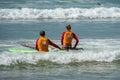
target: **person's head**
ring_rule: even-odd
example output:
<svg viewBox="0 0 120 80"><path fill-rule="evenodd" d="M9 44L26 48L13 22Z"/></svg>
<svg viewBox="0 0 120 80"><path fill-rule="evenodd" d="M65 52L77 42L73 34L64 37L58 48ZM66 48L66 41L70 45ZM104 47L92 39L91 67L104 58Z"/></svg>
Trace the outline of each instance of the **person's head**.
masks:
<svg viewBox="0 0 120 80"><path fill-rule="evenodd" d="M71 30L71 27L69 23L67 26L66 24L66 30Z"/></svg>
<svg viewBox="0 0 120 80"><path fill-rule="evenodd" d="M40 36L45 36L45 31L43 30L40 31Z"/></svg>

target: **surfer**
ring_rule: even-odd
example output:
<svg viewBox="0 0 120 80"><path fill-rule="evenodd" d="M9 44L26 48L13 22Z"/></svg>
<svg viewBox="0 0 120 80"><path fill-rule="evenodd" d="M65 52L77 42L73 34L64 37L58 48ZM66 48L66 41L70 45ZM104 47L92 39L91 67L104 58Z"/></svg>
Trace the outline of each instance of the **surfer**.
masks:
<svg viewBox="0 0 120 80"><path fill-rule="evenodd" d="M41 53L41 51L46 52L50 51L48 49L49 44L50 45L56 48L61 49L60 47L47 38L45 36L45 31L43 30L40 31L40 36L36 41L36 50L40 51Z"/></svg>
<svg viewBox="0 0 120 80"><path fill-rule="evenodd" d="M61 38L61 42L62 48L67 50L71 49L75 49L78 44L79 40L76 35L76 34L71 31L71 25L69 24L67 25L66 26L66 31L62 32ZM73 48L72 46L72 40L75 39L76 43L75 44Z"/></svg>
<svg viewBox="0 0 120 80"><path fill-rule="evenodd" d="M101 6L101 3L98 2L97 5Z"/></svg>

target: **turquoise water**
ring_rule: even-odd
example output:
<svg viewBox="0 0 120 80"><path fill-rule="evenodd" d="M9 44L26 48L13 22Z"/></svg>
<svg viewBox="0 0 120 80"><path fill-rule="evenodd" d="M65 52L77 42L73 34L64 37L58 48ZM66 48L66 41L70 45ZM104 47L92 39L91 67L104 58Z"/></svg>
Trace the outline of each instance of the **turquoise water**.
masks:
<svg viewBox="0 0 120 80"><path fill-rule="evenodd" d="M0 3L0 80L67 80L65 79L72 80L97 80L95 79L102 80L119 80L120 68L120 26L119 28L120 22L120 4L119 6L120 1L110 0L19 0L21 1L13 0L1 0ZM17 53L9 52L7 48L12 48L29 49L20 45L23 43L28 43L35 44L35 40L39 37L39 30L46 30L46 36L61 47L60 42L60 38L61 34L65 29L66 24L71 24L72 30L78 37L80 41L77 47L80 48L84 48L84 50L71 51L64 53L57 52L39 53L25 53L21 52ZM73 43L74 45L74 40Z"/></svg>

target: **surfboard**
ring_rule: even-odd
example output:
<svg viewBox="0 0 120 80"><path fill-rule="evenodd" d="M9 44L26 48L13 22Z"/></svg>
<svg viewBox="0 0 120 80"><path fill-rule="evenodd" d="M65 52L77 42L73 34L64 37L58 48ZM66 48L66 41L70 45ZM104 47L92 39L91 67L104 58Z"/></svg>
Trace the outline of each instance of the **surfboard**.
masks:
<svg viewBox="0 0 120 80"><path fill-rule="evenodd" d="M33 49L26 49L16 48L12 47L14 48L8 48L8 51L11 52L28 52L30 53L35 52L39 52L37 50Z"/></svg>
<svg viewBox="0 0 120 80"><path fill-rule="evenodd" d="M22 52L33 53L38 52L35 48L34 44L20 44L23 46L28 48L29 49L23 48L17 48L11 47L13 48L8 48L8 51L11 52ZM63 53L73 50L83 50L83 48L72 48L68 50L60 50L52 48L49 48L49 52L58 52Z"/></svg>
<svg viewBox="0 0 120 80"><path fill-rule="evenodd" d="M21 44L22 46L27 47L33 49L35 49L35 45L33 44ZM82 48L71 48L68 50L66 51L73 50L85 50ZM63 51L63 50L62 49L62 51Z"/></svg>
<svg viewBox="0 0 120 80"><path fill-rule="evenodd" d="M11 47L13 48L8 48L8 51L11 52L19 52L30 53L34 53L39 52L37 50L33 49L25 49L17 48ZM69 51L63 50L51 49L49 49L49 52L57 52L64 53Z"/></svg>

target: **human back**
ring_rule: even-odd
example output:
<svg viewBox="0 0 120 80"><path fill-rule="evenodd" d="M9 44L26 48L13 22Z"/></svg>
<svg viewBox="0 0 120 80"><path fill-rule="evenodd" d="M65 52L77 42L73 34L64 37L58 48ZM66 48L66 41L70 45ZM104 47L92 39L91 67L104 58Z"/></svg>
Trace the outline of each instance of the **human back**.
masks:
<svg viewBox="0 0 120 80"><path fill-rule="evenodd" d="M76 35L76 34L71 31L71 25L69 24L67 25L66 26L66 31L62 32L61 39L61 44L64 49L76 48L77 44L78 44L79 40ZM74 46L73 48L72 45L72 40L75 39L76 41L75 45Z"/></svg>
<svg viewBox="0 0 120 80"><path fill-rule="evenodd" d="M73 37L73 33L70 31L66 31L64 35L63 44L64 45L71 45L71 44Z"/></svg>
<svg viewBox="0 0 120 80"><path fill-rule="evenodd" d="M45 31L43 30L40 31L40 36L36 41L36 50L38 50L40 52L48 52L49 51L48 47L49 49L49 45L50 45L56 48L61 49L60 47L47 38L45 36Z"/></svg>
<svg viewBox="0 0 120 80"><path fill-rule="evenodd" d="M41 51L46 51L47 53L48 49L49 43L47 38L45 37L40 37L38 41L38 44L41 44L39 45L38 46L40 52Z"/></svg>

